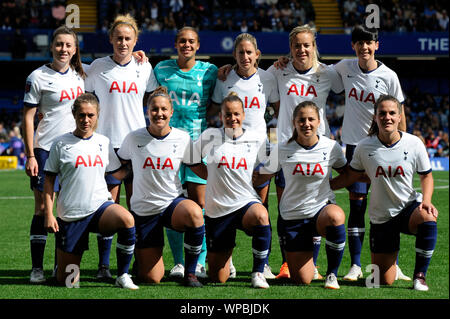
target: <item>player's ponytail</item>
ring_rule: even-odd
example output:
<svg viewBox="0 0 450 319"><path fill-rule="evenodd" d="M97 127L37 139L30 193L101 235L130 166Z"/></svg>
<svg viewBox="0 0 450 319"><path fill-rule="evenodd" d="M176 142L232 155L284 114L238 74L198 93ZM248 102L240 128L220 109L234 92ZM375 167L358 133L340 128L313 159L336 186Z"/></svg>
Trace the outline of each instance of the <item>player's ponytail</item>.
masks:
<svg viewBox="0 0 450 319"><path fill-rule="evenodd" d="M52 38L52 42L51 40L52 46L56 37L61 34L65 34L72 35L74 38L76 49L75 53L72 57L70 62L70 66L84 79L85 79L86 75L82 66L81 57L78 38L77 35L73 29L67 27L67 26L64 25L59 27L53 32Z"/></svg>
<svg viewBox="0 0 450 319"><path fill-rule="evenodd" d="M318 118L320 119L319 109L315 103L311 101L303 101L296 106L293 112L292 122L293 128L293 133L291 137L288 141L287 143L297 140L298 136L298 132L295 128L295 126L294 122L297 116L301 109L309 107L313 109L315 112Z"/></svg>
<svg viewBox="0 0 450 319"><path fill-rule="evenodd" d="M368 136L377 136L379 132L379 128L375 119L377 114L378 109L381 104L382 103L386 101L390 101L394 102L397 106L400 115L402 112L402 106L401 104L394 96L390 95L380 95L378 99L376 101L374 105L374 114L371 125L368 132Z"/></svg>

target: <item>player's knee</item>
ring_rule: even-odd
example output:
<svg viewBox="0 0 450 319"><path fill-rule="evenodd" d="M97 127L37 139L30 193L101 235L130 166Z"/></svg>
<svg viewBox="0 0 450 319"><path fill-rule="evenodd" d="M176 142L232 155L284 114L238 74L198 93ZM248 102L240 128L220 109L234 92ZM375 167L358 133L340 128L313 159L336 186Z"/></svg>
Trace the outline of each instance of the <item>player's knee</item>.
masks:
<svg viewBox="0 0 450 319"><path fill-rule="evenodd" d="M193 204L192 207L189 208L188 213L189 218L191 226L192 227L199 227L204 224L203 215L201 208L196 204Z"/></svg>
<svg viewBox="0 0 450 319"><path fill-rule="evenodd" d="M337 226L341 225L345 223L345 215L343 211L339 207L335 206L327 212L328 222L328 224L333 226Z"/></svg>
<svg viewBox="0 0 450 319"><path fill-rule="evenodd" d="M296 284L301 284L308 285L312 282L313 276L313 274L307 274L304 272L298 271L298 274L292 276L292 278Z"/></svg>
<svg viewBox="0 0 450 319"><path fill-rule="evenodd" d="M159 284L162 278L162 276L153 274L141 274L139 277L143 282L153 284Z"/></svg>
<svg viewBox="0 0 450 319"><path fill-rule="evenodd" d="M264 209L262 208L258 210L258 211L255 215L255 224L258 225L268 225L269 223L269 219L267 211Z"/></svg>
<svg viewBox="0 0 450 319"><path fill-rule="evenodd" d="M436 217L432 214L428 213L427 210L423 209L421 210L420 211L420 224L426 222L435 222L437 221Z"/></svg>
<svg viewBox="0 0 450 319"><path fill-rule="evenodd" d="M126 228L130 228L136 225L135 224L134 218L131 213L124 209L121 212L121 217L122 227Z"/></svg>

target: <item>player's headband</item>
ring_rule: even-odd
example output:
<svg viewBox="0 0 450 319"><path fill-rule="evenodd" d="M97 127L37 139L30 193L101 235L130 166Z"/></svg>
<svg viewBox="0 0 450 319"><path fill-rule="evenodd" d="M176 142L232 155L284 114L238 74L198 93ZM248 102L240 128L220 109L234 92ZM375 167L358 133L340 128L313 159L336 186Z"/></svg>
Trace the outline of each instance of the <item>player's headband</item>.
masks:
<svg viewBox="0 0 450 319"><path fill-rule="evenodd" d="M353 31L352 30L351 39L352 43L354 43L360 41L378 41L378 31L375 29L371 29L359 26L355 27Z"/></svg>

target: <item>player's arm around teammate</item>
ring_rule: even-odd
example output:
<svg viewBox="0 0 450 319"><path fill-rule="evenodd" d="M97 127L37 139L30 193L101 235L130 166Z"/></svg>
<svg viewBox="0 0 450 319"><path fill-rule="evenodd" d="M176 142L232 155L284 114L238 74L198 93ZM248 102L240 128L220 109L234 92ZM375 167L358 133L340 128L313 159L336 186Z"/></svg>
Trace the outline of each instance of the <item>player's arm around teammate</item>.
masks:
<svg viewBox="0 0 450 319"><path fill-rule="evenodd" d="M220 116L225 128L211 128L205 131L194 144L194 153L202 158L207 157L208 181L206 191L205 221L208 250L208 275L213 282L226 282L230 275L229 263L235 243L237 229L243 230L246 234L253 237L252 244L253 257L252 280L252 286L256 288L269 288L267 282L263 275L264 265L268 254L271 234L267 209L262 204L252 185L252 173L262 148L262 144L255 134L242 128L242 124L245 118L245 114L242 100L234 93L224 99L222 103Z"/></svg>
<svg viewBox="0 0 450 319"><path fill-rule="evenodd" d="M361 141L358 145L351 163L352 173L334 178L330 183L333 189L342 188L353 182L365 171L371 181L372 189L369 213L371 223L370 234L370 243L372 262L380 267L381 283L390 285L394 282L396 275L396 262L399 250L400 238L400 233L416 236L416 253L413 289L424 291L429 289L424 279L435 247L437 235L437 222L438 211L431 202L433 191L433 181L430 162L422 142L414 136L400 131L399 127L401 120L401 104L394 96L385 95L376 100L374 121L369 132L369 137ZM416 171L420 175L422 194L416 192L413 187L413 176Z"/></svg>
<svg viewBox="0 0 450 319"><path fill-rule="evenodd" d="M171 127L169 123L174 112L171 99L165 87L159 87L150 95L147 111L150 125L132 132L127 135L118 153L120 158L131 162L135 175L133 181L133 197L131 198L132 212L136 221L137 235L136 254L138 279L148 283L159 283L163 277L165 270L162 255L164 243L163 226L184 234L184 248L186 264L184 276L184 285L192 287L202 287L195 274L195 271L204 235L204 224L202 211L199 205L183 196L179 175L180 164L195 164L190 156L191 139L187 133Z"/></svg>
<svg viewBox="0 0 450 319"><path fill-rule="evenodd" d="M47 179L44 184L45 228L50 232L56 232L57 254L57 281L62 284L66 282L66 266L72 264L80 266L83 253L88 247L89 232L97 232L103 235L110 235L118 233L117 246L117 266L118 270L116 282L117 286L128 289L138 289L128 274L129 265L133 255L135 240L135 230L133 216L123 207L113 202L107 188L104 178L105 170L115 170L121 167L120 162L110 147L108 138L95 133L99 111L99 105L95 96L88 93L81 95L75 100L72 111L76 126L74 133L67 133L61 136L53 143L45 169ZM53 185L55 174L59 176L62 187L58 199L58 220L53 216Z"/></svg>
<svg viewBox="0 0 450 319"><path fill-rule="evenodd" d="M293 135L288 141L277 145L271 153L268 161L260 171L262 176L267 173L274 174L283 169L286 185L279 204L278 234L283 246L291 278L298 284L308 284L314 279L315 267L313 259L313 237L321 236L326 238L326 251L328 263L328 268L326 274L325 288L338 289L337 274L345 247L345 215L342 209L336 204L335 197L329 186L329 180L332 168L342 172L346 166L346 160L339 145L334 141L318 134L318 128L320 123L319 110L315 103L310 101L304 101L297 105L293 113Z"/></svg>

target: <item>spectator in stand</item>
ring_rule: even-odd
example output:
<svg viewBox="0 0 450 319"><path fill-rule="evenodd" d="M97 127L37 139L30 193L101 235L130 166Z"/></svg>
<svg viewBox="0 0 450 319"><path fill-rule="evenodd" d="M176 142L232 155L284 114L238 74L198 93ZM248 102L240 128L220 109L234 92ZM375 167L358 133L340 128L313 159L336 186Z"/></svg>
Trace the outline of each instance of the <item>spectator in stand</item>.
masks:
<svg viewBox="0 0 450 319"><path fill-rule="evenodd" d="M248 31L248 27L247 22L244 18L244 21L243 19L240 25L240 29L241 33L247 33Z"/></svg>
<svg viewBox="0 0 450 319"><path fill-rule="evenodd" d="M449 157L449 140L448 133L447 133L440 131L441 134L442 132L442 136L439 142L439 144L437 152L437 157Z"/></svg>
<svg viewBox="0 0 450 319"><path fill-rule="evenodd" d="M25 165L25 161L26 157L25 156L24 149L25 147L21 137L20 130L18 126L15 126L9 133L9 155L18 157L17 158L17 168L22 169L23 169Z"/></svg>
<svg viewBox="0 0 450 319"><path fill-rule="evenodd" d="M439 26L441 31L447 31L449 30L448 25L449 27L449 18L447 14L447 11L444 9L440 15L438 19Z"/></svg>
<svg viewBox="0 0 450 319"><path fill-rule="evenodd" d="M425 139L426 147L429 157L431 158L435 157L435 155L437 152L440 139L440 137L435 135L431 128L428 131L428 135Z"/></svg>

